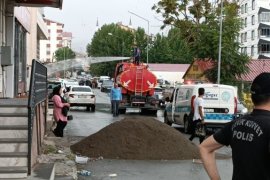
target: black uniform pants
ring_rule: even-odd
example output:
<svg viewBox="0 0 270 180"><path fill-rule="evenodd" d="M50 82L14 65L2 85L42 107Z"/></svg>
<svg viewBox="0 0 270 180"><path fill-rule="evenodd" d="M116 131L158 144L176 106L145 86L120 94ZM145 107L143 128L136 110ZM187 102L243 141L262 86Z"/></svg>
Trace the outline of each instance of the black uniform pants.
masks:
<svg viewBox="0 0 270 180"><path fill-rule="evenodd" d="M59 137L63 137L63 133L64 135L63 131L65 127L67 124L67 122L59 120L57 121L57 125L53 132L55 136Z"/></svg>
<svg viewBox="0 0 270 180"><path fill-rule="evenodd" d="M196 137L195 131L196 129L197 123L201 122L201 119L197 119L199 120L195 120L192 122L191 129L191 135L189 139L191 142L194 138L195 137ZM199 136L199 142L202 143L205 138L205 136Z"/></svg>

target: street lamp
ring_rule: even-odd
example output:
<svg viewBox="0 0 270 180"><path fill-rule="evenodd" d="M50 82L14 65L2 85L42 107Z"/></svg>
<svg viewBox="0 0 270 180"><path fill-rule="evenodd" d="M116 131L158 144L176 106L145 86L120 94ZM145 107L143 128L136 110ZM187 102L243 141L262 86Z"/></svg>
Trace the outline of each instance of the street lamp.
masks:
<svg viewBox="0 0 270 180"><path fill-rule="evenodd" d="M149 20L142 17L130 11L127 11L130 13L142 19L147 22L148 26L148 30L147 31L148 35L147 36L147 63L148 65L148 60L149 46L149 34L150 36L149 31Z"/></svg>
<svg viewBox="0 0 270 180"><path fill-rule="evenodd" d="M217 83L220 84L220 72L221 70L220 71L221 66L220 68L221 64L221 52L222 46L221 48L222 44L222 30L223 14L223 0L221 0L221 5L220 20L220 26L219 41L219 47L218 62L218 72Z"/></svg>
<svg viewBox="0 0 270 180"><path fill-rule="evenodd" d="M124 56L123 53L124 46L124 42L121 38L117 36L112 34L112 33L109 32L108 35L111 36L115 37L122 41L121 46L122 46L121 48L121 52L122 58Z"/></svg>

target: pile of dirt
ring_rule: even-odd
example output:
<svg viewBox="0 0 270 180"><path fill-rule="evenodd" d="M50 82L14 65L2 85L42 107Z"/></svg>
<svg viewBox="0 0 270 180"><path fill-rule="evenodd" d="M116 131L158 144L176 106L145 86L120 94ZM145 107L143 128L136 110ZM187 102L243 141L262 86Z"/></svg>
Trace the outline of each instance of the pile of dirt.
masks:
<svg viewBox="0 0 270 180"><path fill-rule="evenodd" d="M198 147L183 136L180 132L169 126L152 118L132 117L130 118L126 118L120 121L114 123L102 129L98 132L83 139L70 147L73 153L79 154L90 157L99 157L101 156L108 159L116 159L157 160L181 160L199 158Z"/></svg>

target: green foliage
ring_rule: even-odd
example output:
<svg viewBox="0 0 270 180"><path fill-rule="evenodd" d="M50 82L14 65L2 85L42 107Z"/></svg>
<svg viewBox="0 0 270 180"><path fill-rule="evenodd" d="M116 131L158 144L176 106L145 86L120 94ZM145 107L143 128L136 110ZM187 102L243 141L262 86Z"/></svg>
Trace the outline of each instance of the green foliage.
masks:
<svg viewBox="0 0 270 180"><path fill-rule="evenodd" d="M115 24L108 24L110 25L105 25L101 27L101 29L96 32L93 37L91 44L87 44L87 50L88 56L101 57L105 56L132 57L132 50L135 42L142 52L142 60L146 60L146 53L147 37L143 29L139 28L134 32L125 30L121 28ZM107 62L105 63L91 64L90 69L91 73L96 76L105 75L113 76L115 66L116 66L117 62Z"/></svg>
<svg viewBox="0 0 270 180"><path fill-rule="evenodd" d="M55 55L56 61L60 61L68 59L74 59L76 55L75 56L75 52L74 52L68 47L62 47L55 51Z"/></svg>
<svg viewBox="0 0 270 180"><path fill-rule="evenodd" d="M163 19L164 26L174 26L177 30L170 32L175 34L178 38L176 43L175 38L172 38L172 44L169 45L173 57L177 57L180 59L189 60L193 58L210 58L216 62L216 66L211 70L206 72L207 77L215 83L217 79L217 63L219 51L219 35L220 22L219 18L220 12L220 4L211 5L207 0L198 1L184 0L180 1L174 0L160 0L152 9L163 16L164 20ZM224 17L223 21L222 38L221 70L221 83L226 83L231 84L235 82L238 75L247 72L247 64L249 61L248 57L238 52L239 44L236 40L240 27L240 20L237 15L238 9L237 3L225 1L223 11ZM177 47L180 47L177 52ZM179 52L178 55L174 53ZM189 6L190 4L194 5Z"/></svg>

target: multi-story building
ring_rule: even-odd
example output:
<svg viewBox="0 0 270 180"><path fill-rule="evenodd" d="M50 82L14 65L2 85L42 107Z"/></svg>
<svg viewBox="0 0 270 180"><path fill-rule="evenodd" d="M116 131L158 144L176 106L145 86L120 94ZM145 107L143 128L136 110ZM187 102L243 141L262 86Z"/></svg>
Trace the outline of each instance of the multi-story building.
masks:
<svg viewBox="0 0 270 180"><path fill-rule="evenodd" d="M43 62L53 62L54 60L54 53L57 49L62 47L62 45L63 35L62 37L63 32L64 24L54 21L48 19L44 19L47 25L49 36L48 40L44 40L40 41L40 45L41 49L40 54L40 60Z"/></svg>
<svg viewBox="0 0 270 180"><path fill-rule="evenodd" d="M270 58L270 5L269 0L239 0L240 9L239 13L241 18L242 23L242 27L240 31L239 41L241 45L241 50L240 48L241 53L247 54L249 56L254 59Z"/></svg>
<svg viewBox="0 0 270 180"><path fill-rule="evenodd" d="M71 50L72 38L72 33L70 32L63 32L62 35L62 42L61 40L62 47L69 47Z"/></svg>

